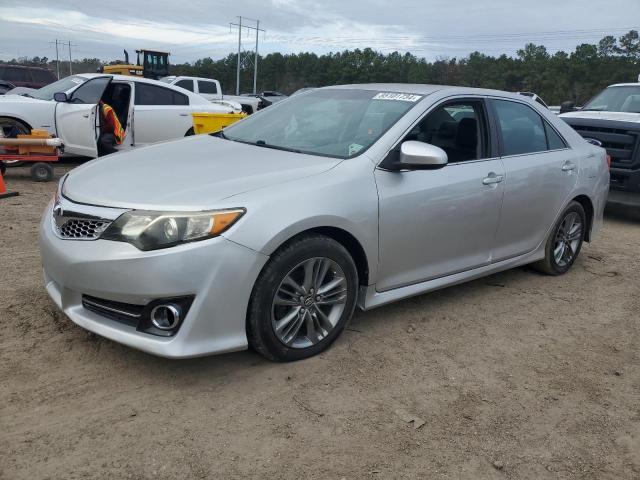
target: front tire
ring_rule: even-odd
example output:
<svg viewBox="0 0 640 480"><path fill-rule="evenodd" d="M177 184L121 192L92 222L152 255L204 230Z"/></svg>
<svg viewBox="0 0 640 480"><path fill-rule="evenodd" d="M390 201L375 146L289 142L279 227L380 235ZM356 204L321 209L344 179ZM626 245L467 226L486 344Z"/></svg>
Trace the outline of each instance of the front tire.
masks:
<svg viewBox="0 0 640 480"><path fill-rule="evenodd" d="M250 345L259 353L273 361L295 361L313 356L328 348L341 333L352 316L355 308L358 288L358 273L354 262L346 248L333 239L320 235L304 235L293 240L274 254L261 273L253 289L247 319L247 332Z"/></svg>
<svg viewBox="0 0 640 480"><path fill-rule="evenodd" d="M532 265L538 270L547 274L556 276L566 273L574 263L580 252L584 239L587 224L585 211L580 203L572 201L563 212L554 226L548 239L545 250L545 259Z"/></svg>

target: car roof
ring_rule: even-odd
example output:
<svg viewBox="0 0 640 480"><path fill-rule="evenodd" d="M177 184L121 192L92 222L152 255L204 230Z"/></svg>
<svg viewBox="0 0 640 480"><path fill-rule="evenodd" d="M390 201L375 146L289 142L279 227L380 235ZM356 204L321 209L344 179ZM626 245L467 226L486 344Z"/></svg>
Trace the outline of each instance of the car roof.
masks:
<svg viewBox="0 0 640 480"><path fill-rule="evenodd" d="M636 83L622 83L610 85L610 86L606 88L614 87L626 87L631 86L640 87L640 83Z"/></svg>
<svg viewBox="0 0 640 480"><path fill-rule="evenodd" d="M53 71L46 67L34 66L27 65L13 64L8 64L4 63L6 64L0 64L1 67L7 67L23 69L36 70L41 70L49 72Z"/></svg>
<svg viewBox="0 0 640 480"><path fill-rule="evenodd" d="M114 74L104 73L83 73L75 75L78 76L89 79L93 78L109 76L113 78L113 80L128 81L132 81L146 83L155 84L160 83L160 84L164 83L159 81L142 77Z"/></svg>
<svg viewBox="0 0 640 480"><path fill-rule="evenodd" d="M367 84L357 84L322 87L323 88L357 89L366 90L423 95L429 95L435 92L445 91L453 95L473 95L494 96L507 97L521 100L527 98L519 94L504 91L480 88L445 85L419 84L389 83L371 83Z"/></svg>

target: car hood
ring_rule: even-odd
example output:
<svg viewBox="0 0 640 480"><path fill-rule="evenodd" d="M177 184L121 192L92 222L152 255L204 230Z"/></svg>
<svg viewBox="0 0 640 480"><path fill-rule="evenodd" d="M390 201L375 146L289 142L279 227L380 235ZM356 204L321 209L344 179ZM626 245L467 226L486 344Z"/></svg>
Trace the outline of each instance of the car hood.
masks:
<svg viewBox="0 0 640 480"><path fill-rule="evenodd" d="M239 194L315 175L328 170L340 163L340 159L293 153L235 142L206 135L200 135L170 142L161 143L131 151L112 155L91 161L71 172L64 183L63 195L73 201L93 205L124 208L158 210L200 210L219 206L222 201Z"/></svg>
<svg viewBox="0 0 640 480"><path fill-rule="evenodd" d="M45 102L45 100L36 99L34 98L28 97L21 95L12 94L8 93L0 97L0 103L9 103L7 102L16 103L34 103Z"/></svg>
<svg viewBox="0 0 640 480"><path fill-rule="evenodd" d="M640 122L640 113L617 112L603 111L590 111L580 111L570 112L559 115L560 118L568 118L591 119L604 120L617 121Z"/></svg>

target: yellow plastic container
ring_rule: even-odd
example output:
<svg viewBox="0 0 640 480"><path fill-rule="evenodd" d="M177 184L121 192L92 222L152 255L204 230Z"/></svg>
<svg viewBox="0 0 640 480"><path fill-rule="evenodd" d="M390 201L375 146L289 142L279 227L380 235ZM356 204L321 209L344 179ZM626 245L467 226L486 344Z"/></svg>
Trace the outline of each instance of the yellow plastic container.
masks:
<svg viewBox="0 0 640 480"><path fill-rule="evenodd" d="M213 133L221 130L225 127L234 123L247 116L245 113L201 113L192 113L194 130L195 134Z"/></svg>

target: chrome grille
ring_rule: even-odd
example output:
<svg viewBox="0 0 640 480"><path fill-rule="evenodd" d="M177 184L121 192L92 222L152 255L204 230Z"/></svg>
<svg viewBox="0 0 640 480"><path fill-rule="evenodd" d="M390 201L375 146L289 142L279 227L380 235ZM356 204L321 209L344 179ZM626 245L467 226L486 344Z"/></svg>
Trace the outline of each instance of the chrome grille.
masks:
<svg viewBox="0 0 640 480"><path fill-rule="evenodd" d="M112 222L101 219L77 218L67 218L62 221L60 225L56 222L56 230L59 236L64 239L89 240L94 240L98 238L110 224Z"/></svg>

